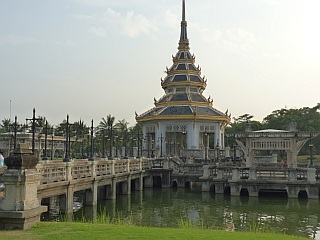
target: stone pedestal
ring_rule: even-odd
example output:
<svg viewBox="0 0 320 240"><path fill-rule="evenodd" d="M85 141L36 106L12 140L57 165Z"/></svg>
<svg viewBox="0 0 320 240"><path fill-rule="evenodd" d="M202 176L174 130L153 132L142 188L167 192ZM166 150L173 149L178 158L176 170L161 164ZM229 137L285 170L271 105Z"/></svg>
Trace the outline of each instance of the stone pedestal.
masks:
<svg viewBox="0 0 320 240"><path fill-rule="evenodd" d="M37 197L37 188L40 182L41 174L34 168L38 162L38 158L32 155L26 144L20 144L17 149L13 153L13 155L5 159L5 163L8 168L1 177L1 182L3 182L5 186L4 196L0 201L0 229L10 230L15 229L26 229L32 227L36 222L40 221L40 214L47 211L47 206L40 206L40 201Z"/></svg>

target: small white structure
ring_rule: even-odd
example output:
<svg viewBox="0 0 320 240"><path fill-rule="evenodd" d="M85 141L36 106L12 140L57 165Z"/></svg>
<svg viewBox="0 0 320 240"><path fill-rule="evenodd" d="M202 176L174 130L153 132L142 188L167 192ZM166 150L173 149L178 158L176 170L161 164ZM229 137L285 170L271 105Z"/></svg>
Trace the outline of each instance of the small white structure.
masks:
<svg viewBox="0 0 320 240"><path fill-rule="evenodd" d="M299 152L308 140L315 137L320 134L317 132L299 132L294 129L289 131L270 129L265 130L255 131L248 131L244 133L239 133L235 134L236 142L240 147L244 154L246 161L246 166L250 167L260 163L276 163L277 155L267 156L260 156L256 155L257 152L267 150L271 151L276 150L284 150L286 153L286 162L289 167L297 168L297 156Z"/></svg>
<svg viewBox="0 0 320 240"><path fill-rule="evenodd" d="M51 155L51 149L52 151L52 155L55 156L55 153L59 150L60 154L64 156L65 148L65 143L66 139L64 136L60 136L48 135L47 138L47 150ZM0 134L0 148L3 152L4 150L4 155L5 157L9 156L12 151L14 147L14 133L12 132L6 132L8 133L4 133ZM43 134L37 134L35 138L35 155L39 158L41 157L41 153L44 151L45 147L45 135ZM32 133L22 132L17 132L16 137L16 144L27 144L31 150L32 142ZM70 140L71 142L75 142L76 140L73 136Z"/></svg>

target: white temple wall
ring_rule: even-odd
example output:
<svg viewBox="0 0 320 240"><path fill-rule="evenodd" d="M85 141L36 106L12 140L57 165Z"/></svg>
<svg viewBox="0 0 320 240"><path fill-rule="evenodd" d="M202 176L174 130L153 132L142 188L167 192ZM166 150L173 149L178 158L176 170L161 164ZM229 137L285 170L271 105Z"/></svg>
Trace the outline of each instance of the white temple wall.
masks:
<svg viewBox="0 0 320 240"><path fill-rule="evenodd" d="M169 121L162 121L158 123L153 122L143 124L143 136L144 140L142 145L144 150L147 150L148 146L148 133L154 133L154 148L156 157L161 155L161 133L162 135L162 153L164 156L167 155L167 141L168 133L173 133L177 132L179 133L186 132L185 141L186 139L186 149L191 150L200 150L204 147L203 144L204 133L214 134L214 147L219 146L223 148L224 146L224 142L223 138L224 134L224 129L221 129L220 122L206 121L197 122L191 121L186 121L173 120Z"/></svg>

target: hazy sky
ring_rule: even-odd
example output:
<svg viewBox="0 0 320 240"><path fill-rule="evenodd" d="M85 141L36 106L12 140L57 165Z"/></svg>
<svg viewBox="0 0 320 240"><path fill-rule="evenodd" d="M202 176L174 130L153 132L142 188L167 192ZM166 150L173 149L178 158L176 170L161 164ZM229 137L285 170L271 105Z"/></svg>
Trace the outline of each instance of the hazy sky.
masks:
<svg viewBox="0 0 320 240"><path fill-rule="evenodd" d="M32 116L32 110L35 106L38 115L45 116L51 124L59 124L69 113L71 122L83 119L88 126L93 118L96 124L109 114L114 115L116 120L125 119L133 126L135 110L139 115L153 107L153 98L160 98L164 93L160 85L160 79L166 77L164 70L172 65L171 55L176 53L180 34L181 8L181 0L2 0L0 4L0 120L10 117L10 99L11 101L11 119L17 114L19 123ZM253 115L255 120L261 120L274 110L286 108L314 107L320 100L320 0L186 0L188 29L191 51L196 57L196 64L201 66L203 75L208 79L208 86L204 93L206 97L211 96L214 100L214 107L224 112L228 109L233 118L246 113Z"/></svg>

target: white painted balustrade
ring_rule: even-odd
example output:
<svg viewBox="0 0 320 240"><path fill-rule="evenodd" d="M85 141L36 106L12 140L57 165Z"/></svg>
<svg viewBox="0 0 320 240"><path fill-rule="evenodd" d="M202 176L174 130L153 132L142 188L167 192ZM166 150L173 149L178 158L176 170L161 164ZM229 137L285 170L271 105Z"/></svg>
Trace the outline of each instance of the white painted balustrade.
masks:
<svg viewBox="0 0 320 240"><path fill-rule="evenodd" d="M41 173L41 177L40 184L47 184L66 181L72 180L83 179L98 176L114 176L118 175L123 174L133 173L149 169L151 169L151 162L147 159L129 159L125 160L99 160L95 161L81 160L73 160L70 162L64 162L56 160L52 161L41 161L37 166L37 170Z"/></svg>

